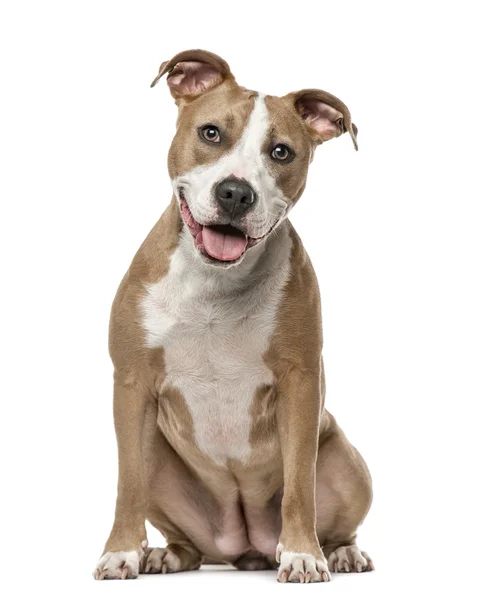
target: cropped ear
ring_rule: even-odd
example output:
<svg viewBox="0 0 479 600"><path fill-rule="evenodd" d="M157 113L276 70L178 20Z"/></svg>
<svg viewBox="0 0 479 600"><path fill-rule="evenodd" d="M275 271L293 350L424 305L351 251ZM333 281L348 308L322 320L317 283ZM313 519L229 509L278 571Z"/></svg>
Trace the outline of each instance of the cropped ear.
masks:
<svg viewBox="0 0 479 600"><path fill-rule="evenodd" d="M312 89L308 89L290 94L286 98L291 98L297 111L305 123L313 139L319 144L347 132L349 133L352 139L355 149L358 150L357 137L358 128L352 123L349 110L343 102L331 94L322 90Z"/></svg>
<svg viewBox="0 0 479 600"><path fill-rule="evenodd" d="M167 81L173 98L178 99L188 97L194 98L218 85L227 79L235 80L226 61L213 53L203 50L188 50L178 54L168 61L163 62L160 67L159 72L151 84L153 88L164 74L168 72Z"/></svg>

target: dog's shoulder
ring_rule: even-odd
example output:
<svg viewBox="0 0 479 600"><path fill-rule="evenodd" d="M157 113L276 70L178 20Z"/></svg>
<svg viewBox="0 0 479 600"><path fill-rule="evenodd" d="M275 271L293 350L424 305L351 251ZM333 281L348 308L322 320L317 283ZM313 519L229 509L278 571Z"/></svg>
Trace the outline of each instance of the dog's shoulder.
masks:
<svg viewBox="0 0 479 600"><path fill-rule="evenodd" d="M174 199L173 200L149 233L134 257L132 262L121 282L112 305L109 332L109 345L110 355L116 368L120 368L124 365L135 365L137 359L141 360L145 358L144 345L145 332L142 326L142 310L141 303L147 292L148 286L159 281L168 274L170 259L178 244L182 224Z"/></svg>

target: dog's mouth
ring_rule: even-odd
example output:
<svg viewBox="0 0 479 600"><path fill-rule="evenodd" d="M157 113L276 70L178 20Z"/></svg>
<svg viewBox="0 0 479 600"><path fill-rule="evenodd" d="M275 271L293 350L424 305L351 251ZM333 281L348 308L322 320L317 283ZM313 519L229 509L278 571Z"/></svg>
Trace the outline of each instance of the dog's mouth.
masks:
<svg viewBox="0 0 479 600"><path fill-rule="evenodd" d="M247 250L261 241L267 234L259 238L253 238L231 225L202 225L195 220L190 210L184 195L180 191L180 209L182 218L188 227L195 241L196 248L204 255L215 261L232 264L240 261Z"/></svg>

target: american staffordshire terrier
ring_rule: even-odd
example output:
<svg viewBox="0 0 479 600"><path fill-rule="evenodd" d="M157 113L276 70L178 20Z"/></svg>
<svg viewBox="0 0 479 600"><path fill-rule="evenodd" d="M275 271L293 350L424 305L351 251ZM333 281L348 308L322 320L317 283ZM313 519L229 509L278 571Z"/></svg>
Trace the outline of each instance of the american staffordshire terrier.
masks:
<svg viewBox="0 0 479 600"><path fill-rule="evenodd" d="M320 296L313 266L287 216L304 191L309 166L316 146L347 131L357 150L356 129L345 103L323 90L307 89L280 97L265 95L239 86L225 61L210 52L191 49L162 64L152 86L164 75L179 110L176 133L167 160L173 191L171 203L141 246L120 286L112 308L109 349L114 365L114 414L119 460L118 492L114 525L94 573L97 579L136 578L139 573L169 573L197 569L203 563L229 563L243 570L277 568L279 582L329 582L331 572L362 572L374 569L370 557L356 546L356 531L368 512L372 499L370 475L364 461L324 406L325 397ZM146 519L168 540L165 548L148 548L145 526Z"/></svg>

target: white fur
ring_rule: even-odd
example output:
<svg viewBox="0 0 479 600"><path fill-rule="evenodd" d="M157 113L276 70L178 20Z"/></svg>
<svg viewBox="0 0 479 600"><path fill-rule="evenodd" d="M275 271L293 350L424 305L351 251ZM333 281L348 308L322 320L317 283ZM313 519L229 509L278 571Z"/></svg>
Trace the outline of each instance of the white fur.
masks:
<svg viewBox="0 0 479 600"><path fill-rule="evenodd" d="M262 359L275 328L276 316L283 289L288 277L291 242L286 224L282 224L275 233L263 243L249 250L241 264L229 269L220 269L204 264L193 246L189 231L182 231L177 249L172 254L168 274L156 284L150 286L142 302L143 322L146 333L146 345L150 348L163 346L166 372L164 387L176 387L183 395L193 420L196 442L200 450L218 464L224 465L227 459L247 460L250 452L249 438L251 425L250 407L256 391L261 385L273 384L273 375Z"/></svg>
<svg viewBox="0 0 479 600"><path fill-rule="evenodd" d="M100 558L94 574L98 579L102 572L107 571L105 579L114 578L119 579L123 568L129 568L130 576L137 577L139 573L139 563L140 559L139 552L135 551L121 552L107 552Z"/></svg>
<svg viewBox="0 0 479 600"><path fill-rule="evenodd" d="M179 198L179 188L183 189L190 209L195 219L202 224L213 222L217 216L218 209L213 190L218 182L230 176L246 179L256 192L258 199L253 209L247 213L246 224L249 237L260 238L269 231L277 221L285 217L289 206L288 200L277 185L276 181L269 171L267 163L270 159L264 152L264 144L270 128L269 116L263 94L255 98L255 104L242 136L232 150L215 163L204 166L196 167L173 180L172 184L175 195Z"/></svg>
<svg viewBox="0 0 479 600"><path fill-rule="evenodd" d="M139 572L139 567L140 561L149 542L146 539L141 542L141 545L138 551L129 551L107 552L103 554L99 561L93 574L96 579L118 579L122 578L122 570L127 569L128 573L124 575L130 578L134 578L138 576Z"/></svg>
<svg viewBox="0 0 479 600"><path fill-rule="evenodd" d="M308 553L284 551L282 544L278 544L276 554L276 558L280 565L278 571L278 578L281 582L281 574L286 571L288 581L300 581L302 576L304 579L308 574L311 582L330 581L330 575L326 561L322 559L317 559L312 555Z"/></svg>

